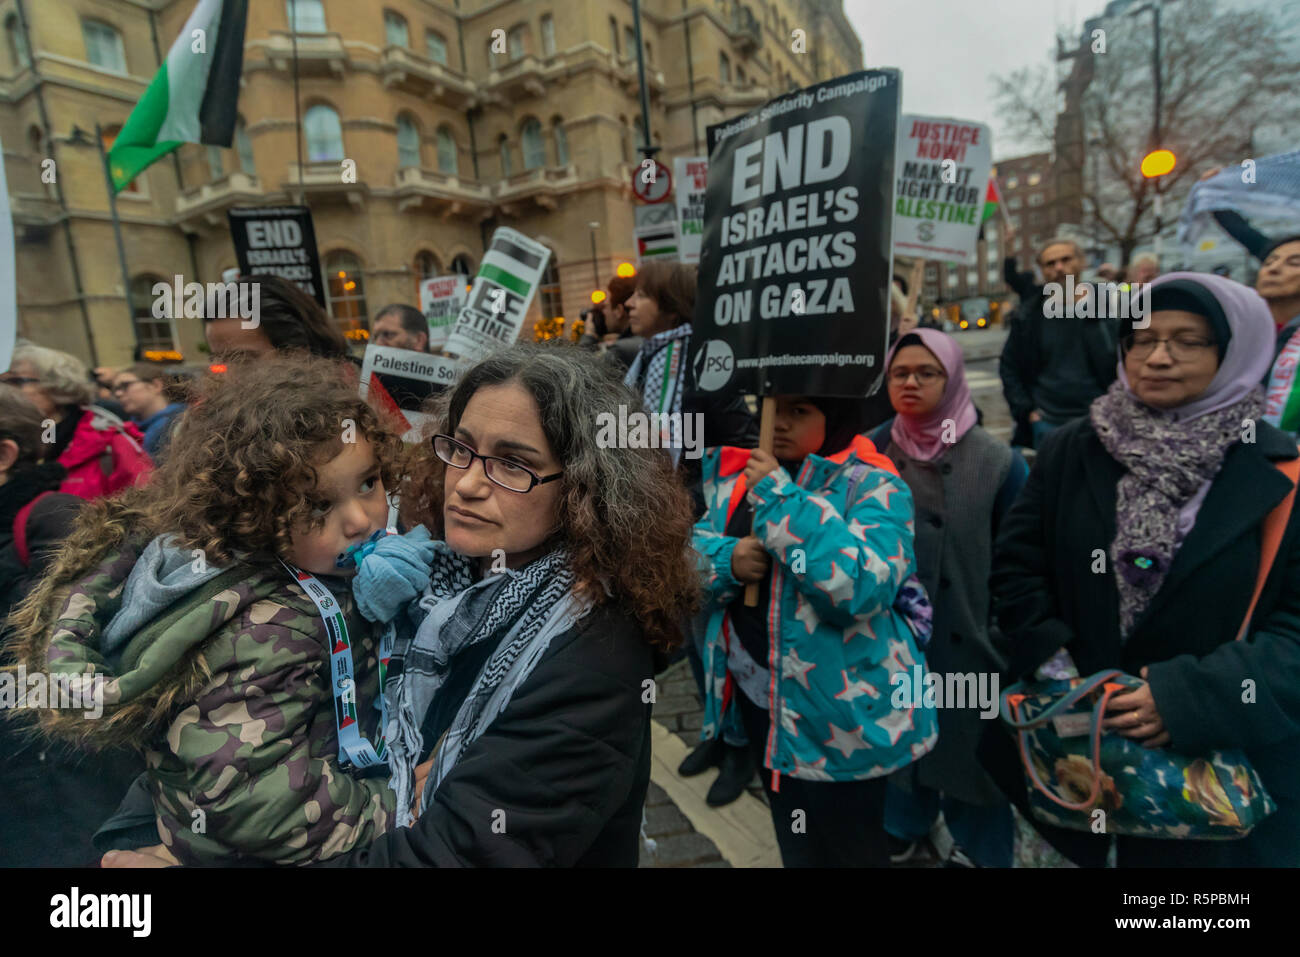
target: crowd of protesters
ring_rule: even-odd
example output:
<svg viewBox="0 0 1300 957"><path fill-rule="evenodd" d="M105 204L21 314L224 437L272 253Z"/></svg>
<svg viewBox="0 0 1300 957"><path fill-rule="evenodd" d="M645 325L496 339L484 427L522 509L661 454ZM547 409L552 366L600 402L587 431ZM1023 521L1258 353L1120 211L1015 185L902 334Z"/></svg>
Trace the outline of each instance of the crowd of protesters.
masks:
<svg viewBox="0 0 1300 957"><path fill-rule="evenodd" d="M685 777L718 767L708 803L729 804L759 775L785 866L887 866L911 859L942 819L953 841L949 866L1011 867L1019 817L1078 865L1300 865L1300 517L1285 511L1272 546L1260 547L1293 486L1285 471L1298 454L1279 375L1300 317L1300 237L1255 243L1262 263L1255 290L1224 278L1130 263L1133 281L1150 282L1150 319L1049 318L1046 286L1084 273L1081 248L1062 238L1037 251L1038 276L1006 268L1023 301L1011 320L1000 369L1016 431L1009 445L981 427L957 340L917 322L900 279L879 392L863 397L775 396L772 449L761 449L754 397L692 394L687 373L696 292L694 268L657 262L612 283L579 344L514 345L471 365L434 404L426 441L404 445L400 427L358 398L358 373L346 340L315 301L290 283L262 275L260 326L222 318L205 323L206 344L222 370L181 382L149 363L90 372L74 356L22 342L0 389L0 562L5 672L103 676L103 716L38 705L15 709L0 726L4 773L20 783L2 820L0 864L171 865L636 866L651 765L652 683L672 659L690 658L704 710L700 742L678 770ZM1081 834L1035 819L1014 737L977 709L895 698L896 678L918 672L1065 680L1110 669L1141 677L1105 705L1106 732L1193 757L1228 748L1244 752L1276 809L1237 841ZM597 442L597 420L622 408L704 415L704 457ZM396 303L373 318L375 344L426 352L429 331L419 310ZM1271 420L1264 387L1284 396Z"/></svg>

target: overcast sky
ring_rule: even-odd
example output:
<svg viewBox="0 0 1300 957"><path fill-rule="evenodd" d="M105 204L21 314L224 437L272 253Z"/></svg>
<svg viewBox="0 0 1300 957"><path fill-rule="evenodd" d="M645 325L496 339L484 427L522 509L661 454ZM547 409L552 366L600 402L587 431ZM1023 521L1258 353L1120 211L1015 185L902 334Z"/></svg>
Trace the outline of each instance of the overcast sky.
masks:
<svg viewBox="0 0 1300 957"><path fill-rule="evenodd" d="M995 160L1027 152L1025 145L1001 141L997 135L999 130L990 101L991 77L1022 67L1050 63L1057 29L1068 25L1070 34L1077 37L1084 20L1105 8L1105 0L843 0L844 11L863 42L865 66L898 66L903 72L903 112L982 121L993 126Z"/></svg>

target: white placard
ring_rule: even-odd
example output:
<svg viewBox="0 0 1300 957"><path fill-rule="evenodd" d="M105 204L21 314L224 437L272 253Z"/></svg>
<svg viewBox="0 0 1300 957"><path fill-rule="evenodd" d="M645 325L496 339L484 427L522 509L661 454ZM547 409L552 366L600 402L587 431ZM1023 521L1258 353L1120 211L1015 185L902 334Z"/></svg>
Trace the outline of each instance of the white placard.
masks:
<svg viewBox="0 0 1300 957"><path fill-rule="evenodd" d="M441 349L447 341L449 333L465 303L467 277L454 275L427 279L420 283L420 307L428 324L430 349Z"/></svg>
<svg viewBox="0 0 1300 957"><path fill-rule="evenodd" d="M705 192L707 180L708 157L677 157L674 161L675 204L677 208L678 248L681 263L698 264L703 233Z"/></svg>
<svg viewBox="0 0 1300 957"><path fill-rule="evenodd" d="M893 236L895 255L975 265L977 261L977 243L992 164L991 135L987 125L957 119L904 115L900 119L895 175L897 179Z"/></svg>
<svg viewBox="0 0 1300 957"><path fill-rule="evenodd" d="M426 400L453 386L458 378L459 364L450 359L414 351L371 344L365 350L359 389L360 396L379 409L395 415L404 427L403 440L418 441L422 438L420 430L430 417L420 410Z"/></svg>
<svg viewBox="0 0 1300 957"><path fill-rule="evenodd" d="M463 358L478 359L516 341L550 256L550 249L511 228L501 227L496 230L473 284L469 300L463 307L444 347L446 351Z"/></svg>

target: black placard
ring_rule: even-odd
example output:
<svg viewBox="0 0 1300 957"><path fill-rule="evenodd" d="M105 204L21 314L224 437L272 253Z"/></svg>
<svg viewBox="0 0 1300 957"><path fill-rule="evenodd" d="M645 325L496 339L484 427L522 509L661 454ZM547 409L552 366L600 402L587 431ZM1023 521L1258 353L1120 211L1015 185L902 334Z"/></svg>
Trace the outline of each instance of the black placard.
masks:
<svg viewBox="0 0 1300 957"><path fill-rule="evenodd" d="M783 96L752 112L708 129L710 156L697 300L693 326L690 385L698 392L735 391L760 394L866 395L881 377L887 342L891 267L895 148L901 99L901 73L886 68L850 74Z"/></svg>
<svg viewBox="0 0 1300 957"><path fill-rule="evenodd" d="M322 308L327 308L320 260L310 209L301 206L259 208L232 208L227 213L241 277L256 274L272 274L292 281L315 298Z"/></svg>

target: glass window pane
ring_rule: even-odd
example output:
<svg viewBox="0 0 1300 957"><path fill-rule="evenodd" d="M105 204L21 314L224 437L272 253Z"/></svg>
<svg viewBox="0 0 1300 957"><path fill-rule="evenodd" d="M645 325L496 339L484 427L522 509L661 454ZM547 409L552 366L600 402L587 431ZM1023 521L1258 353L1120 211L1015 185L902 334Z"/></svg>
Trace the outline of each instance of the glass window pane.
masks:
<svg viewBox="0 0 1300 957"><path fill-rule="evenodd" d="M221 179L224 175L224 166L221 147L209 145L206 150L210 176L213 181Z"/></svg>
<svg viewBox="0 0 1300 957"><path fill-rule="evenodd" d="M83 21L83 35L87 52L87 60L95 66L125 74L126 68L122 40L120 34L110 26L93 20Z"/></svg>
<svg viewBox="0 0 1300 957"><path fill-rule="evenodd" d="M156 276L144 275L132 279L130 287L130 301L136 337L142 349L151 350L171 351L175 348L170 318L165 317L160 319L153 316L153 298L152 290L155 283L165 281Z"/></svg>
<svg viewBox="0 0 1300 957"><path fill-rule="evenodd" d="M570 161L567 140L567 135L563 126L558 123L554 126L555 147L556 155L556 165L562 167L568 165Z"/></svg>
<svg viewBox="0 0 1300 957"><path fill-rule="evenodd" d="M525 124L522 135L524 164L525 169L530 170L545 166L545 152L543 143L540 123L533 118Z"/></svg>
<svg viewBox="0 0 1300 957"><path fill-rule="evenodd" d="M5 21L6 31L12 57L16 65L20 67L30 66L31 61L24 34L16 14L11 14Z"/></svg>
<svg viewBox="0 0 1300 957"><path fill-rule="evenodd" d="M427 51L429 59L441 65L447 65L447 52L446 41L441 35L431 32L426 35Z"/></svg>
<svg viewBox="0 0 1300 957"><path fill-rule="evenodd" d="M248 134L244 120L240 118L237 123L235 135L235 144L239 157L241 169L245 174L252 176L256 175L256 170L251 140Z"/></svg>
<svg viewBox="0 0 1300 957"><path fill-rule="evenodd" d="M384 15L386 38L387 44L391 46L409 47L409 33L406 20L397 14L386 11Z"/></svg>
<svg viewBox="0 0 1300 957"><path fill-rule="evenodd" d="M438 167L440 171L452 175L458 175L458 160L456 143L452 133L444 126L437 131Z"/></svg>
<svg viewBox="0 0 1300 957"><path fill-rule="evenodd" d="M624 44L626 56L630 58L635 57L637 50L635 31L631 26L624 26Z"/></svg>
<svg viewBox="0 0 1300 957"><path fill-rule="evenodd" d="M525 28L521 27L517 27L511 30L508 39L510 59L515 60L524 56L525 52Z"/></svg>
<svg viewBox="0 0 1300 957"><path fill-rule="evenodd" d="M331 314L345 332L368 328L367 319L368 315L364 290L364 280L361 265L355 256L346 252L336 252L326 258L328 297Z"/></svg>
<svg viewBox="0 0 1300 957"><path fill-rule="evenodd" d="M512 165L508 139L503 136L500 140L499 145L500 159L502 170L502 175L505 177L512 175Z"/></svg>
<svg viewBox="0 0 1300 957"><path fill-rule="evenodd" d="M554 21L550 14L542 17L541 24L543 55L548 56L552 55L556 52Z"/></svg>
<svg viewBox="0 0 1300 957"><path fill-rule="evenodd" d="M549 320L562 316L562 296L558 268L553 250L543 275L538 289L540 306L544 319Z"/></svg>
<svg viewBox="0 0 1300 957"><path fill-rule="evenodd" d="M327 32L323 6L321 0L286 0L286 12L291 29L304 34Z"/></svg>
<svg viewBox="0 0 1300 957"><path fill-rule="evenodd" d="M337 113L329 106L317 105L310 108L305 115L304 122L309 162L340 161L344 158L341 127Z"/></svg>
<svg viewBox="0 0 1300 957"><path fill-rule="evenodd" d="M398 117L397 128L397 133L399 157L399 168L417 167L421 164L419 131L408 117Z"/></svg>

